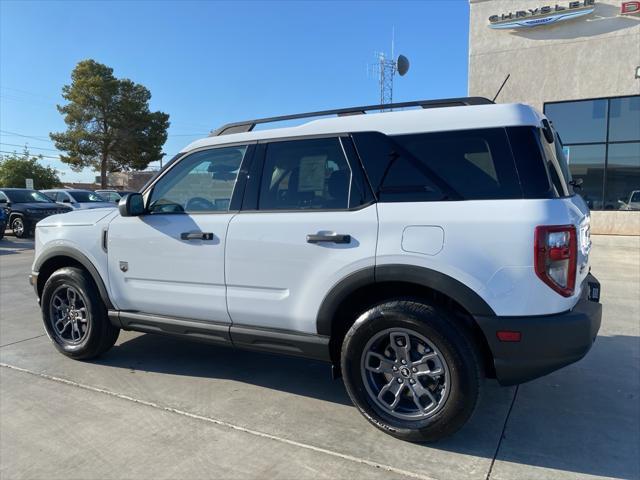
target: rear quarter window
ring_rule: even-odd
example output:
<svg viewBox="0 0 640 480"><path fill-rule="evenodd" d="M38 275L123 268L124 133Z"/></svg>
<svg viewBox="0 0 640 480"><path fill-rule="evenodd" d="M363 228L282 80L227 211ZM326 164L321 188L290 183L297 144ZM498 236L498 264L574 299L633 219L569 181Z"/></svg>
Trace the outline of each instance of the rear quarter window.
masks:
<svg viewBox="0 0 640 480"><path fill-rule="evenodd" d="M379 133L354 134L355 143L373 187L380 201L424 201L522 198L522 192L505 128L498 128L403 135L388 137Z"/></svg>

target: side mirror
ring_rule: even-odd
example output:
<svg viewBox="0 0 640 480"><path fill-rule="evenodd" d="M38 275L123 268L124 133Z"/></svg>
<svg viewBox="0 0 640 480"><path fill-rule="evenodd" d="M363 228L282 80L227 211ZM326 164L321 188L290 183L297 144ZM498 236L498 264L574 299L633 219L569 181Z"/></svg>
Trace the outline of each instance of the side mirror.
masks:
<svg viewBox="0 0 640 480"><path fill-rule="evenodd" d="M118 204L118 209L121 216L126 217L141 216L144 212L144 201L142 195L138 193L132 193L128 194L121 198Z"/></svg>
<svg viewBox="0 0 640 480"><path fill-rule="evenodd" d="M549 144L553 144L554 140L554 133L552 127L550 123L547 119L543 119L542 122L542 131L544 136L546 140Z"/></svg>
<svg viewBox="0 0 640 480"><path fill-rule="evenodd" d="M0 198L0 204L4 204L8 203L6 199L4 198Z"/></svg>
<svg viewBox="0 0 640 480"><path fill-rule="evenodd" d="M66 198L63 198L62 202L65 203L71 203L71 201L68 197L64 197Z"/></svg>

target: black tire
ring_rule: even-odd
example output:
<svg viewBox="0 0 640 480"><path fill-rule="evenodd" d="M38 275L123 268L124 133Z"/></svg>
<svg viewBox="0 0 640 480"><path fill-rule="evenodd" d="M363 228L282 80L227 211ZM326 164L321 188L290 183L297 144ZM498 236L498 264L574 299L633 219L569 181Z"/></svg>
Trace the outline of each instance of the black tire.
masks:
<svg viewBox="0 0 640 480"><path fill-rule="evenodd" d="M4 236L5 232L5 226L0 226L0 240L2 240Z"/></svg>
<svg viewBox="0 0 640 480"><path fill-rule="evenodd" d="M54 272L47 280L44 286L42 295L41 306L45 330L56 348L63 354L74 359L85 360L97 357L111 348L117 340L120 330L111 323L108 317L107 309L97 292L97 288L91 276L83 269L72 267L64 267ZM80 299L85 307L83 312L86 316L86 322L78 325L87 326L83 330L82 337L75 341L66 338L55 327L56 320L54 311L56 308L52 302L56 302L54 294L59 297L65 289L74 291L80 295Z"/></svg>
<svg viewBox="0 0 640 480"><path fill-rule="evenodd" d="M24 238L28 236L28 232L26 224L24 220L21 216L16 216L11 219L11 228L15 237L18 238Z"/></svg>
<svg viewBox="0 0 640 480"><path fill-rule="evenodd" d="M341 357L341 369L347 392L355 405L370 423L394 437L413 442L428 442L435 441L452 434L464 425L474 412L480 393L482 380L481 363L470 339L455 324L445 310L414 301L398 300L380 304L363 313L347 333L343 342ZM439 379L434 380L419 373L412 374L404 367L402 375L411 375L402 378L396 368L400 366L395 349L390 342L408 332L415 332L415 336L404 337L416 342L422 353L412 350L411 354L425 357L425 351L436 356L440 368L426 367L428 362L424 362L426 370L443 371ZM386 411L374 394L376 379L380 379L381 383L389 382L386 387L393 384L394 380L407 382L396 396L403 398L398 405L408 405L406 412ZM364 364L373 341L385 342L386 334L391 335L387 349L390 354L390 362L384 362L387 369L394 364L394 372L389 374L369 373ZM409 395L417 388L416 381L424 388L432 388L437 402L430 396L421 398L431 399L432 413L425 413L429 409L417 410L415 415L431 415L425 418L397 418L402 415L411 416L410 408L422 402ZM433 348L423 349L425 344Z"/></svg>

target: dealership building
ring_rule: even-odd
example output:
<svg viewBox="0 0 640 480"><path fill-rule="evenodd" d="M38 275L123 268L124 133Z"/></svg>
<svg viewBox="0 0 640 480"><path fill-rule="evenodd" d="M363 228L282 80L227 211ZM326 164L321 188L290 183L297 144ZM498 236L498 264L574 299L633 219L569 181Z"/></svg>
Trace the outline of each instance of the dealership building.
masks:
<svg viewBox="0 0 640 480"><path fill-rule="evenodd" d="M470 0L469 95L493 98L504 83L496 102L517 102L529 104L544 112L560 133L574 179L582 179L581 193L592 209L592 232L640 235L640 1L605 0L555 1L551 3L535 0Z"/></svg>

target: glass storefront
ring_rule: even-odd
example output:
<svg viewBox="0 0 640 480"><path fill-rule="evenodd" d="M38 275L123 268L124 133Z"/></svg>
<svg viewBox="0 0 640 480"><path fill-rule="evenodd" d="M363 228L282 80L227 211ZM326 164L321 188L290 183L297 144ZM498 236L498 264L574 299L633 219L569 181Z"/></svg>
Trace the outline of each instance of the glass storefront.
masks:
<svg viewBox="0 0 640 480"><path fill-rule="evenodd" d="M640 210L640 118L640 95L622 97L562 102L545 103L544 113L553 123L562 139L572 175L574 179L582 179L582 190L578 190L593 210Z"/></svg>

